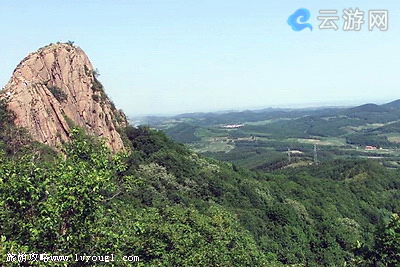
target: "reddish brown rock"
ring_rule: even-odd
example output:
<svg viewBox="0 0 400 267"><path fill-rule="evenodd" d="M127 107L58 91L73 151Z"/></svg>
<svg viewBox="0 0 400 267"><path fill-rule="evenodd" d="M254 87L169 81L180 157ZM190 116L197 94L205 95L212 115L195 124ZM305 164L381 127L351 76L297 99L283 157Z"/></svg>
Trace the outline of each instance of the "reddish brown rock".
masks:
<svg viewBox="0 0 400 267"><path fill-rule="evenodd" d="M53 44L40 49L36 52L29 54L15 69L10 80L1 92L0 99L6 99L8 106L16 115L15 124L26 128L35 140L53 147L58 147L62 143L68 141L71 125L76 125L85 129L87 133L104 138L108 146L115 152L125 148L117 128L126 126L127 122L125 115L116 109L113 103L107 97L101 84L97 80L91 63L85 53L78 47L68 44Z"/></svg>

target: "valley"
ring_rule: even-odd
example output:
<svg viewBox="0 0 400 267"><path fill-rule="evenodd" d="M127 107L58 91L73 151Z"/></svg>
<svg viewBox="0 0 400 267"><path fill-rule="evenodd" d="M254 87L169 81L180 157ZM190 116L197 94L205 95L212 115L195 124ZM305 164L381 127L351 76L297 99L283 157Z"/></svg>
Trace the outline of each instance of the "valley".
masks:
<svg viewBox="0 0 400 267"><path fill-rule="evenodd" d="M315 161L324 162L336 159L372 159L389 168L398 168L400 161L400 100L381 105L370 104L349 108L282 109L274 109L221 113L198 113L178 115L173 117L144 117L135 123L147 125L166 132L173 140L187 144L194 151L214 158L231 162L250 169L272 170L288 167L301 166L311 164Z"/></svg>
<svg viewBox="0 0 400 267"><path fill-rule="evenodd" d="M45 255L115 255L117 266L126 266L122 259L130 254L138 262L137 266L381 266L392 266L398 262L398 244L400 199L399 164L400 101L379 105L369 104L354 108L270 109L237 112L184 114L172 117L157 117L137 118L129 124L108 96L86 54L71 42L48 45L31 54L18 64L9 82L0 94L0 265L16 266L36 264L31 258L17 262L13 255L29 255L36 251ZM97 262L71 262L67 256L62 265L80 266Z"/></svg>

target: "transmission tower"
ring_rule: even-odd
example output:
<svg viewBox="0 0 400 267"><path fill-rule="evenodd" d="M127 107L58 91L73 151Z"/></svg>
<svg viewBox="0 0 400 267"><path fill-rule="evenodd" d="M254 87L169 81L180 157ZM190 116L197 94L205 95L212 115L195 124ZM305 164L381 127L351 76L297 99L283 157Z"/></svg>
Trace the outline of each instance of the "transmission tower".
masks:
<svg viewBox="0 0 400 267"><path fill-rule="evenodd" d="M317 165L318 163L318 162L317 147L315 143L314 146L314 164Z"/></svg>

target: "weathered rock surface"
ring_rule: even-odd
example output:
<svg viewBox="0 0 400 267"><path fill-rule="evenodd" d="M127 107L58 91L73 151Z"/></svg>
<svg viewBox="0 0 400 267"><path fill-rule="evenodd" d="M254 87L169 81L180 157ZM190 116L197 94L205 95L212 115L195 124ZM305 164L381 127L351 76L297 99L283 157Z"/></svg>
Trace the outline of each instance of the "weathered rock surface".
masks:
<svg viewBox="0 0 400 267"><path fill-rule="evenodd" d="M76 125L85 129L87 133L104 138L108 146L115 152L125 148L117 128L126 126L127 122L125 115L116 109L113 103L107 97L102 86L96 77L93 67L86 54L78 47L68 44L52 44L30 54L16 67L10 80L0 94L0 98L7 101L9 109L16 113L15 125L26 128L35 140L53 147L57 147L70 139L71 126Z"/></svg>

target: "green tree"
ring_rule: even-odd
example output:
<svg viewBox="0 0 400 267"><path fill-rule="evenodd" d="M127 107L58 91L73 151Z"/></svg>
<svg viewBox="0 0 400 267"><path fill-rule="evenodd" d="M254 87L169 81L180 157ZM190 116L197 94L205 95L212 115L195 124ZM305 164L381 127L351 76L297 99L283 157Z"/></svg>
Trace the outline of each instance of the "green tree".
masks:
<svg viewBox="0 0 400 267"><path fill-rule="evenodd" d="M10 161L3 155L0 160L0 223L2 227L0 231L2 247L27 247L32 251L45 251L51 253L90 253L97 238L97 231L98 223L104 215L106 204L117 195L129 188L134 181L133 177L121 175L127 167L123 162L123 155L111 155L106 146L84 135L82 131L75 129L71 132L73 141L65 147L65 158L60 157L55 164L43 164L32 161L32 156L28 154L20 159ZM10 246L14 243L18 246Z"/></svg>
<svg viewBox="0 0 400 267"><path fill-rule="evenodd" d="M388 224L387 224L379 231L376 239L376 243L374 251L375 257L375 262L379 262L386 266L397 266L400 262L400 218L399 214L394 213L396 214L392 214L391 218Z"/></svg>

